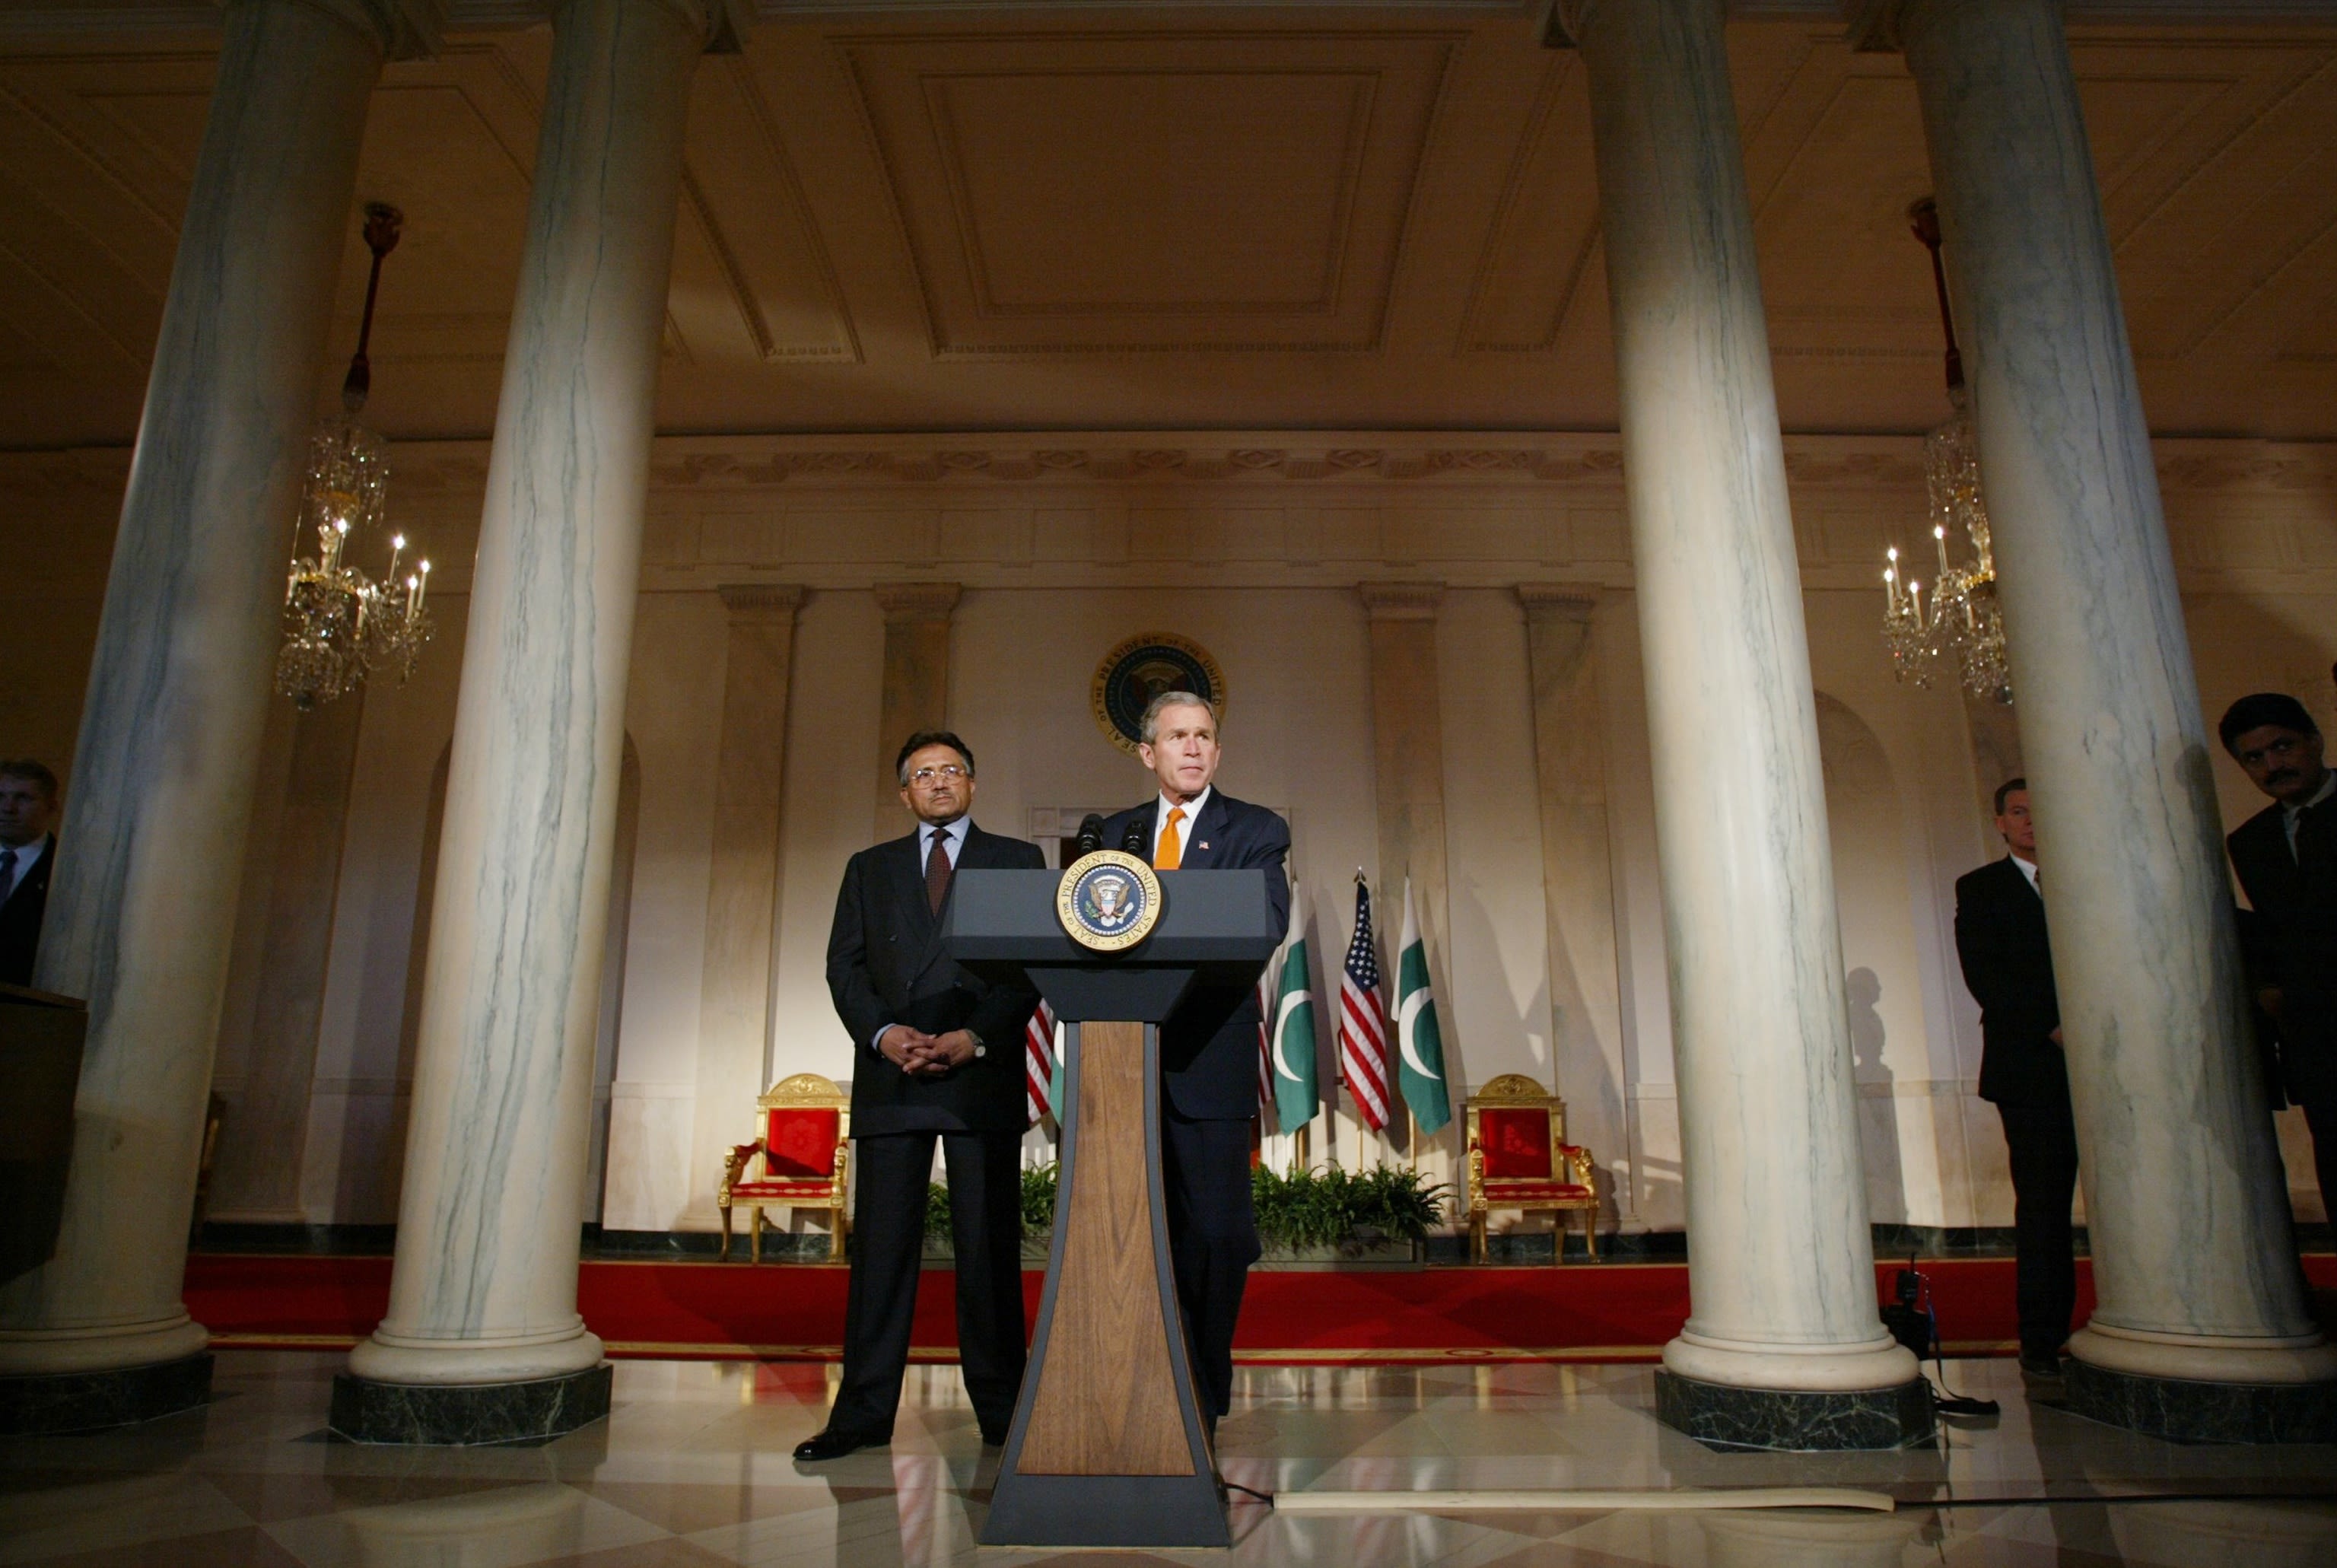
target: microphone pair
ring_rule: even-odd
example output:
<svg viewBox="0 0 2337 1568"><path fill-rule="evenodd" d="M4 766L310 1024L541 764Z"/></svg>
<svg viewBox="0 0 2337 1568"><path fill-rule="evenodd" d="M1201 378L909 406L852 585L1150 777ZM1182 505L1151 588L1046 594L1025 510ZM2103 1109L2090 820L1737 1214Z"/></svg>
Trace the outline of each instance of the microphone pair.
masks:
<svg viewBox="0 0 2337 1568"><path fill-rule="evenodd" d="M1100 813L1090 813L1081 820L1075 844L1077 855L1082 856L1100 850L1103 846L1103 818ZM1120 847L1123 852L1143 858L1147 848L1145 825L1140 814L1129 825Z"/></svg>

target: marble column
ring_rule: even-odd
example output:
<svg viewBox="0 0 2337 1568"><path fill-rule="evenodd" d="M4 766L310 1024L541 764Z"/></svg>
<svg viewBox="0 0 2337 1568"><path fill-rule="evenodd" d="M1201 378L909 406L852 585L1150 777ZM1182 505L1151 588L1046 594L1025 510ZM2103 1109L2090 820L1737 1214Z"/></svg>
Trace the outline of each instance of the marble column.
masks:
<svg viewBox="0 0 2337 1568"><path fill-rule="evenodd" d="M1598 590L1579 585L1525 583L1516 589L1526 620L1544 890L1554 1092L1568 1099L1569 1136L1597 1156L1614 1220L1633 1213L1632 1193L1613 1174L1616 1165L1634 1170L1623 1096L1620 988L1610 859L1603 721L1592 629Z"/></svg>
<svg viewBox="0 0 2337 1568"><path fill-rule="evenodd" d="M575 1310L582 1194L650 439L691 74L720 20L694 0L564 0L555 10L548 89L473 580L424 987L388 1314L334 1388L333 1428L362 1441L485 1441L563 1431L606 1412L609 1379L601 1345Z"/></svg>
<svg viewBox="0 0 2337 1568"><path fill-rule="evenodd" d="M1413 887L1433 965L1440 979L1448 948L1448 872L1440 682L1436 640L1438 610L1444 590L1438 583L1363 583L1358 590L1366 609L1372 699L1379 859L1374 891L1374 920L1391 960L1400 934L1406 878ZM1462 1060L1451 1030L1449 1008L1443 1013L1447 1074L1459 1082ZM1399 1092L1386 1134L1398 1148L1405 1148L1406 1127ZM1452 1093L1457 1130L1460 1093Z"/></svg>
<svg viewBox="0 0 2337 1568"><path fill-rule="evenodd" d="M915 731L945 727L949 691L950 619L963 590L954 583L916 582L875 584L874 593L885 623L880 706L880 730L874 792L874 829L878 841L899 837L904 829L895 759L899 747Z"/></svg>
<svg viewBox="0 0 2337 1568"><path fill-rule="evenodd" d="M727 1151L754 1133L754 1102L768 1085L774 930L780 871L780 818L794 630L805 590L796 585L737 585L719 590L729 615L722 721L715 779L714 817L703 959L689 1210L710 1222Z"/></svg>
<svg viewBox="0 0 2337 1568"><path fill-rule="evenodd" d="M129 1420L201 1401L208 1386L207 1335L180 1302L186 1237L265 719L283 580L336 286L349 232L357 158L371 90L396 34L391 8L288 0L232 0L131 468L79 734L35 984L89 1000L90 1016L64 1228L54 1259L0 1290L0 1427L27 1430L102 1407ZM77 1379L73 1391L33 1387L60 1375Z"/></svg>
<svg viewBox="0 0 2337 1568"><path fill-rule="evenodd" d="M2198 1390L2196 1383L2258 1386L2271 1406L2313 1405L2320 1431L2337 1434L2337 1353L2323 1344L2303 1295L2277 1150L2250 1036L2205 730L2099 195L2058 5L2051 0L1920 0L1868 18L1894 31L1919 87L1940 211L1973 379L1974 416L1991 513L2023 755L2039 825L2097 1298L2091 1322L2073 1340L2072 1399L2091 1413L2126 1421L2140 1405L2227 1410L2231 1390Z"/></svg>
<svg viewBox="0 0 2337 1568"><path fill-rule="evenodd" d="M334 702L292 717L289 768L268 860L272 861L252 998L242 1089L230 1103L223 1121L210 1199L211 1211L254 1222L304 1223L299 1186L349 797L365 706L363 687Z"/></svg>
<svg viewBox="0 0 2337 1568"><path fill-rule="evenodd" d="M1618 370L1627 500L1633 537L1673 1014L1692 1301L1688 1324L1666 1348L1659 1416L1697 1436L1777 1446L1890 1446L1931 1429L1930 1408L1912 1357L1880 1327L1857 1132L1852 1057L1801 592L1742 161L1717 0L1588 0L1560 14L1586 62Z"/></svg>

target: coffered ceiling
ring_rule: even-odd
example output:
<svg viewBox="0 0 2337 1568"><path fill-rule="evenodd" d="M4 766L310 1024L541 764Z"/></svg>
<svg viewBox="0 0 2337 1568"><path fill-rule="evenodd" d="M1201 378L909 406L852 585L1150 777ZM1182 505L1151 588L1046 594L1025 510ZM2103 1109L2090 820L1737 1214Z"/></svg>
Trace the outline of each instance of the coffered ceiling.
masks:
<svg viewBox="0 0 2337 1568"><path fill-rule="evenodd" d="M742 55L708 57L694 85L659 414L666 432L1068 428L1609 429L1616 402L1587 104L1579 57L1544 47L1535 6L1462 4L1301 8L1075 7L831 15L768 3ZM2161 432L2337 439L2337 27L2308 18L2212 28L2084 23L2073 45L2147 406ZM140 28L0 32L0 448L131 440L207 103L217 35L143 12ZM1928 267L1902 211L1929 184L1914 91L1897 56L1853 53L1834 15L1794 5L1747 9L1728 34L1785 424L1796 431L1916 431L1943 414ZM371 108L357 195L404 208L406 237L389 262L375 338L375 419L396 436L475 436L491 429L550 50L546 29L455 31L435 56L387 66ZM351 347L367 263L353 210L332 357Z"/></svg>

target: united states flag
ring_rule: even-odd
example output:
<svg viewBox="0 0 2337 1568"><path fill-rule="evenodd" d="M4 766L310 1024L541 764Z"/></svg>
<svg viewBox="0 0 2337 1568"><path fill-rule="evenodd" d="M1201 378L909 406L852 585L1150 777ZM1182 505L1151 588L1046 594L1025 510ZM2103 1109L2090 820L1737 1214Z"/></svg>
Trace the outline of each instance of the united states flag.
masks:
<svg viewBox="0 0 2337 1568"><path fill-rule="evenodd" d="M1026 1098L1029 1124L1035 1124L1050 1111L1050 1095L1054 1059L1053 1045L1056 1019L1050 1006L1042 1000L1026 1026L1024 1037L1026 1066Z"/></svg>
<svg viewBox="0 0 2337 1568"><path fill-rule="evenodd" d="M1375 1132L1384 1129L1388 1120L1389 1093L1388 1022L1379 991L1380 974L1373 935L1368 885L1358 875L1354 936L1343 967L1338 1038L1342 1076L1363 1120Z"/></svg>
<svg viewBox="0 0 2337 1568"><path fill-rule="evenodd" d="M1269 964L1258 981L1257 991L1260 1006L1257 1064L1260 1117L1266 1116L1274 1107L1274 1083L1271 1062L1270 1037L1267 1021L1273 1014L1276 1004L1272 987L1274 965Z"/></svg>

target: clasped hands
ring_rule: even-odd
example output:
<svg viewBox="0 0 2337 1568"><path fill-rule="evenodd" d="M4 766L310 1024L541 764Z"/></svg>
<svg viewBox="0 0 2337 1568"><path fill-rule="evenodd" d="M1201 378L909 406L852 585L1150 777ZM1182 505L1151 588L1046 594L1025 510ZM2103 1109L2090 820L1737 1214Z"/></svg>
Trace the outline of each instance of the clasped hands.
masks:
<svg viewBox="0 0 2337 1568"><path fill-rule="evenodd" d="M906 1025L895 1024L885 1031L878 1043L879 1053L910 1076L938 1077L974 1059L974 1042L969 1031L955 1030L935 1036Z"/></svg>

